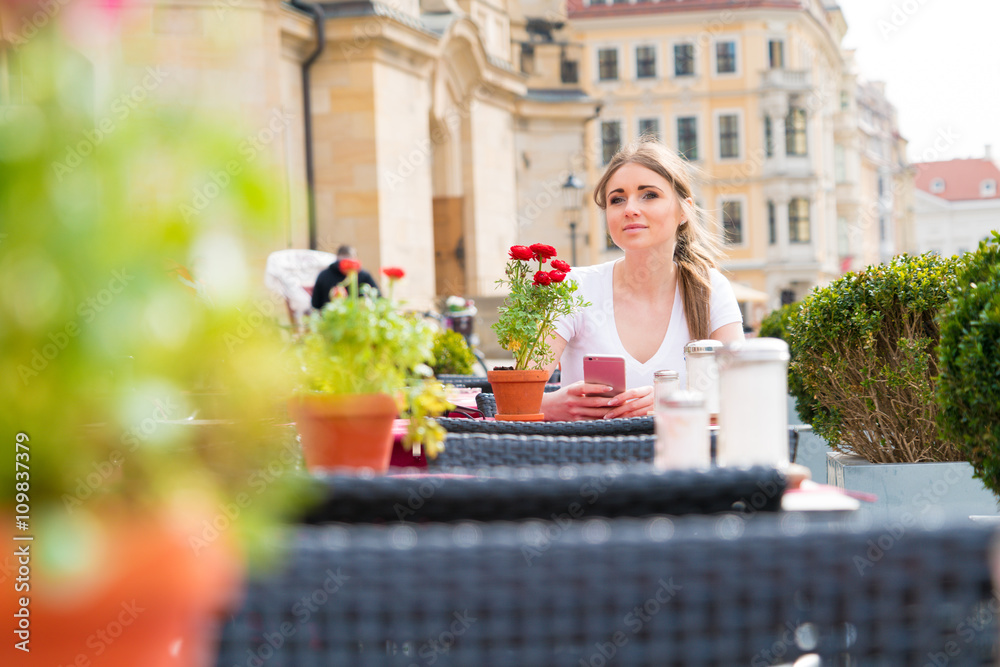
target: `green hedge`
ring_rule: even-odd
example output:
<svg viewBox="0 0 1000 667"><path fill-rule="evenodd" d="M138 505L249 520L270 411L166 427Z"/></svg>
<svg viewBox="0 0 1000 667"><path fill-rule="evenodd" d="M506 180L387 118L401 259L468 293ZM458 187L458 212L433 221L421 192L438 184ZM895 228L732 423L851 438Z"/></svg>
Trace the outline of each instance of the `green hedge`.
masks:
<svg viewBox="0 0 1000 667"><path fill-rule="evenodd" d="M981 243L975 253L966 255L964 265L958 274L952 298L942 315L941 336L938 355L941 372L937 393L939 405L938 422L943 437L954 440L973 466L976 473L995 494L1000 495L1000 343L1000 233L993 231L993 238Z"/></svg>
<svg viewBox="0 0 1000 667"><path fill-rule="evenodd" d="M807 296L785 324L791 355L789 386L798 401L800 415L837 451L861 455L872 462L907 462L962 460L961 454L952 443L940 439L936 423L935 383L938 374L935 350L939 337L937 315L947 302L958 261L930 255L897 257L887 264L873 265L862 271L850 273Z"/></svg>
<svg viewBox="0 0 1000 667"><path fill-rule="evenodd" d="M789 345L790 354L793 354L790 330L793 322L803 302L799 301L784 306L772 312L761 321L759 337L771 337L781 339ZM789 373L788 382L788 391L796 400L796 410L803 423L810 423L814 422L815 406L810 399L812 394L807 394L797 374ZM795 360L792 355L790 362Z"/></svg>

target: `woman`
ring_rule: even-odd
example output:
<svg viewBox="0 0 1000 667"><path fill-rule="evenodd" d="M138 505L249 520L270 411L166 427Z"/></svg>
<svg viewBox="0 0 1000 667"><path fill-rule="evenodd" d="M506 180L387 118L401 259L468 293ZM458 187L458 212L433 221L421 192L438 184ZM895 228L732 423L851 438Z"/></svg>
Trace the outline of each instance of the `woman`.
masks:
<svg viewBox="0 0 1000 667"><path fill-rule="evenodd" d="M659 369L676 370L685 379L684 345L691 340L710 338L726 343L743 340L742 317L730 284L715 267L719 249L714 233L706 229L701 210L694 204L686 163L674 153L657 142L639 142L616 153L595 189L594 200L606 214L609 234L625 257L600 265L575 269L571 275L579 285L579 293L592 305L558 322L550 343L554 356L550 372L561 362L562 390L545 394L542 407L546 420L574 420L642 416L653 408L653 372ZM607 386L583 383L582 358L589 354L618 354L626 359L626 391L610 399L588 395L607 391Z"/></svg>

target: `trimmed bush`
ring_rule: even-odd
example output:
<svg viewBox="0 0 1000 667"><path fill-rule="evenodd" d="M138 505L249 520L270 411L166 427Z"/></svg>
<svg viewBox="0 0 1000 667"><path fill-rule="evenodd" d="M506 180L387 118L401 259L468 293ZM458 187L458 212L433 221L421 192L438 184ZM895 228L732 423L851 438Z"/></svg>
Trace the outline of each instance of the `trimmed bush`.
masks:
<svg viewBox="0 0 1000 667"><path fill-rule="evenodd" d="M472 375L475 358L462 335L452 330L442 329L436 333L434 343L433 352L434 362L433 369L436 377L444 374L467 375Z"/></svg>
<svg viewBox="0 0 1000 667"><path fill-rule="evenodd" d="M927 254L920 256L899 255L888 264L873 265L860 272L848 274L807 296L788 323L791 356L789 384L798 401L800 414L835 450L860 456L877 463L945 461L964 460L956 445L940 438L936 423L935 387L938 374L935 350L939 339L938 314L947 302L958 260Z"/></svg>
<svg viewBox="0 0 1000 667"><path fill-rule="evenodd" d="M959 271L951 299L942 314L940 342L938 356L941 373L937 389L939 408L937 419L943 437L953 440L974 467L975 473L994 494L1000 495L1000 233L994 231L992 239L981 242L977 251L965 256L964 267Z"/></svg>

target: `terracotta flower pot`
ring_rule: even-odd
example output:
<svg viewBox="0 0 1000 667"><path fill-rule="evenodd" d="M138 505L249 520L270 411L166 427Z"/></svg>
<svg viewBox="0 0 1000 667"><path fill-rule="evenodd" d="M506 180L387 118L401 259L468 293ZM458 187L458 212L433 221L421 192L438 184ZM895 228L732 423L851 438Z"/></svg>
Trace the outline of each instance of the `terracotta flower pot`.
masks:
<svg viewBox="0 0 1000 667"><path fill-rule="evenodd" d="M297 395L289 402L289 410L301 437L306 465L311 471L335 468L369 468L381 474L387 471L391 455L393 442L392 427L399 408L391 396L383 394L343 395L317 395Z"/></svg>
<svg viewBox="0 0 1000 667"><path fill-rule="evenodd" d="M0 664L48 667L63 665L90 665L94 667L169 667L180 665L207 667L213 664L217 631L225 611L234 605L244 568L227 530L217 530L194 546L192 538L203 538L205 526L217 521L217 507L206 505L125 516L120 513L85 514L79 510L67 520L70 534L39 533L34 541L16 541L11 533L3 530L4 543L29 555L11 558L13 573L4 581L3 610L7 640L0 654ZM20 591L16 591L14 578L21 564L27 568ZM62 571L57 575L46 564L45 552ZM0 514L6 525L14 527L14 516ZM28 654L14 646L27 638ZM19 627L30 634L16 634Z"/></svg>
<svg viewBox="0 0 1000 667"><path fill-rule="evenodd" d="M549 371L541 370L489 370L487 375L493 389L497 406L496 420L523 421L542 421L544 417L540 410L545 385L550 375Z"/></svg>

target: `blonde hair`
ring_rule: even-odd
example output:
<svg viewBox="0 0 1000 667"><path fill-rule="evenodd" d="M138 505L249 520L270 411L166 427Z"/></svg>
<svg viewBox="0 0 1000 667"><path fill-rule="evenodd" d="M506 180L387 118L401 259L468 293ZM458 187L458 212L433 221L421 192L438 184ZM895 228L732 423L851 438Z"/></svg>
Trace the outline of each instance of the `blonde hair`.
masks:
<svg viewBox="0 0 1000 667"><path fill-rule="evenodd" d="M709 306L711 294L710 268L715 268L722 251L718 237L707 230L708 221L705 212L695 204L685 201L692 198L692 167L675 152L655 140L642 139L617 151L594 190L594 202L604 211L607 206L606 188L610 179L622 166L633 163L647 168L663 177L672 187L679 201L685 221L678 229L673 261L677 264L683 302L690 334L694 340L707 338L711 335Z"/></svg>

